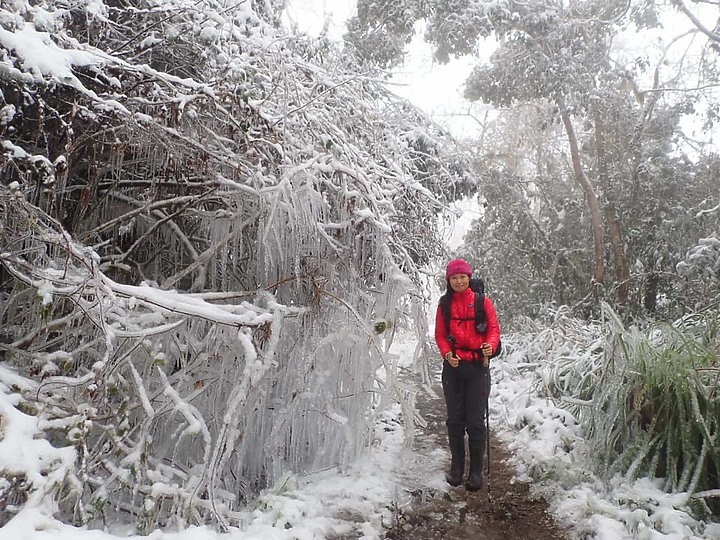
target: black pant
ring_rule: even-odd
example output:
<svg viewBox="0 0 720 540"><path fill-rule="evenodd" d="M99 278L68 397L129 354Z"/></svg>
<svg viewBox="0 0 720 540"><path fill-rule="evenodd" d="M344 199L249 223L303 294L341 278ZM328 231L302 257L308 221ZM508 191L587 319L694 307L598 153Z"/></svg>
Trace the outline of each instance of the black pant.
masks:
<svg viewBox="0 0 720 540"><path fill-rule="evenodd" d="M442 375L442 384L447 410L447 418L446 423L450 437L463 437L466 431L470 441L484 441L486 436L485 417L490 387L490 377L489 368L482 365L481 361L460 361L458 368L453 368L448 362L444 360Z"/></svg>

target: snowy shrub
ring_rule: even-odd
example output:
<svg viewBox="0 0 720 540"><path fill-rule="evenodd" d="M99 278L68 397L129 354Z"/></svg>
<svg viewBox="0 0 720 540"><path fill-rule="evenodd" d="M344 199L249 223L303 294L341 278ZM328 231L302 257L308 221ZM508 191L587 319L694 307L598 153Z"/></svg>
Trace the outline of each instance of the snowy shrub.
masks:
<svg viewBox="0 0 720 540"><path fill-rule="evenodd" d="M507 353L513 356L515 348L523 352L523 360L513 362L514 369L533 374L533 394L551 401L568 414L566 418L552 408L529 404L515 420L514 427L527 435L526 447L542 443L533 430L556 430L559 435L549 439L563 441L567 461L529 462L523 466L525 473L541 483L553 482L568 487L589 471L581 467L562 471L562 463L584 463L610 488L620 477L630 482L643 477L660 480L659 485L667 492L681 492L698 516L719 512L716 501L720 467L720 444L718 440L720 405L717 389L720 378L718 355L719 318L716 311L710 310L689 316L673 325L653 324L645 328L627 327L608 305L603 305L603 324L586 325L573 317L568 310L558 310L553 318L537 323L526 321L526 327L536 331L508 338Z"/></svg>
<svg viewBox="0 0 720 540"><path fill-rule="evenodd" d="M720 302L720 240L715 232L711 236L700 239L696 245L689 249L685 258L677 266L677 272L685 280L687 288L692 288L696 298L704 298L704 304L715 302Z"/></svg>
<svg viewBox="0 0 720 540"><path fill-rule="evenodd" d="M616 315L606 306L608 332L602 367L593 398L593 410L588 431L598 451L598 456L608 475L619 473L631 479L641 476L664 478L664 490L693 493L716 487L720 481L720 442L718 438L720 411L720 398L717 393L720 370L717 348L717 311L708 311L693 318L691 323L682 320L677 326L655 325L642 331L635 328L625 328Z"/></svg>
<svg viewBox="0 0 720 540"><path fill-rule="evenodd" d="M0 10L3 77L0 178L0 281L3 360L39 383L25 398L35 408L42 437L75 458L75 467L44 496L57 498L63 520L98 527L117 519L135 522L140 533L159 526L211 523L221 529L240 520L240 510L286 475L346 466L369 446L375 416L399 401L411 434L415 418L412 393L399 381L388 347L400 319L409 318L424 339L427 325L419 267L443 251L434 215L443 206L432 191L469 178L449 139L417 112L389 93L379 79L357 73L342 52L328 45L281 34L242 1L230 11L212 0L197 2L148 0L128 9L102 2L34 6L21 1ZM387 332L375 333L376 322L384 321ZM436 141L431 152L419 142ZM430 352L420 346L418 361Z"/></svg>

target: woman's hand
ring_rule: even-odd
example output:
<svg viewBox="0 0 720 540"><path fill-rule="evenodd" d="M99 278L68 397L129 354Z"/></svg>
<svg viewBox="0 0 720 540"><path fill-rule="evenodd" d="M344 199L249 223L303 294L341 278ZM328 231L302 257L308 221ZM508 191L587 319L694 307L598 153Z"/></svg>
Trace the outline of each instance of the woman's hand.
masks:
<svg viewBox="0 0 720 540"><path fill-rule="evenodd" d="M445 356L445 360L454 368L456 368L459 364L460 359L457 357L453 355L452 351L449 351Z"/></svg>

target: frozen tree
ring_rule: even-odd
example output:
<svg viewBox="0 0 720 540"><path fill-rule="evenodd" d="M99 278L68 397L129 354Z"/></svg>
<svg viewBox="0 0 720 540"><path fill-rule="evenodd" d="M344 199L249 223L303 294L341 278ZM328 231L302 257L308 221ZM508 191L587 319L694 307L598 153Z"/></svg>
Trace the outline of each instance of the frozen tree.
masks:
<svg viewBox="0 0 720 540"><path fill-rule="evenodd" d="M501 136L484 137L476 153L485 172L480 192L488 205L475 233L469 234L465 254L487 264L499 291L509 287L508 298L529 297L529 314L543 302L569 302L586 314L599 308L598 298L614 301L623 316L679 316L688 305L681 300L672 306L661 299L676 295L679 280L675 269L685 250L712 230L696 220L692 225L685 217L715 206L716 190L702 178L716 159L711 142L696 142L684 132L683 124L688 118L704 122L709 129L715 118L714 107L702 104L717 81L717 59L711 35L699 28L697 34L711 39L699 62L694 64L688 50L670 60L671 53L685 45L681 38L668 40L665 50L628 57L614 44L621 32L642 32L660 27L664 6L655 2L536 2L445 0L433 3L405 1L406 14L418 12L427 19L425 38L434 45L437 58L444 62L452 56L474 54L496 39L490 61L479 62L466 83L465 97L494 105L503 112L493 129ZM376 25L371 30L391 33L389 40L408 39L399 27ZM515 253L513 257L496 256L488 249L491 244ZM382 20L377 16L358 17L357 22ZM377 2L359 2L366 9L380 7ZM696 73L701 84L688 80L689 72ZM696 109L706 111L705 118L693 113ZM366 61L373 56L359 49ZM687 4L676 3L686 13Z"/></svg>
<svg viewBox="0 0 720 540"><path fill-rule="evenodd" d="M401 384L388 351L394 328L410 320L423 340L427 331L419 268L443 251L434 218L447 192L470 184L469 164L457 156L452 141L415 110L385 90L380 80L330 44L286 35L274 27L280 6L277 2L149 1L131 3L16 2L0 8L0 143L2 147L0 194L0 315L2 360L38 380L35 388L17 388L20 410L38 417L39 436L74 452L74 468L59 460L47 478L17 483L17 499L36 503L74 523L98 526L122 514L144 532L159 524L213 523L222 528L239 520L242 507L288 472L305 472L350 464L371 442L374 418L393 402L400 402L411 436L415 417L412 394Z"/></svg>

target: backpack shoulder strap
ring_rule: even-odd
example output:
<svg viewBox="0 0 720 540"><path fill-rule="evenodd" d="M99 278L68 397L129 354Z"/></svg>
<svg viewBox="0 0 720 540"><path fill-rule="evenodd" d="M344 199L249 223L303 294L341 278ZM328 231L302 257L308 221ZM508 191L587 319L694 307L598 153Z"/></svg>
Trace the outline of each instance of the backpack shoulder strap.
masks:
<svg viewBox="0 0 720 540"><path fill-rule="evenodd" d="M487 323L487 316L485 310L484 302L485 298L485 293L475 292L475 304L474 302L475 310L475 317L476 323Z"/></svg>
<svg viewBox="0 0 720 540"><path fill-rule="evenodd" d="M483 293L476 292L475 301L475 309L476 325L481 324L487 324L487 315L485 311L484 301L485 299L485 294ZM502 350L502 342L499 338L497 350L495 350L490 358L494 358L500 354Z"/></svg>

